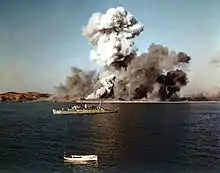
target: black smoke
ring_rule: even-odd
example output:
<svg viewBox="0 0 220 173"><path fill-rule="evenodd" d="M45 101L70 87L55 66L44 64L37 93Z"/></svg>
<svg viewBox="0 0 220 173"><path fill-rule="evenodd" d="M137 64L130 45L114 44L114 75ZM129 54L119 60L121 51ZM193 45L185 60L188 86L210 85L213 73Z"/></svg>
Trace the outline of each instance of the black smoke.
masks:
<svg viewBox="0 0 220 173"><path fill-rule="evenodd" d="M173 71L169 71L166 75L163 74L158 77L157 80L157 81L160 85L159 93L160 99L161 100L165 100L170 99L173 95L177 96L176 93L180 91L181 87L186 85L188 83L188 79L186 73L184 71L180 70L176 69L178 70Z"/></svg>
<svg viewBox="0 0 220 173"><path fill-rule="evenodd" d="M122 69L117 76L118 76L119 80L115 83L115 98L118 99L131 100L148 99L150 95L153 100L156 96L161 100L168 100L174 96L178 97L177 93L181 90L181 87L186 86L188 82L188 78L186 73L183 69L190 63L191 58L186 54L182 52L176 53L161 45L151 44L148 50L148 53L146 53L134 58L126 67L126 69ZM154 94L152 98L152 93L158 90Z"/></svg>
<svg viewBox="0 0 220 173"><path fill-rule="evenodd" d="M184 67L190 63L191 58L186 54L182 52L177 53L168 49L168 48L161 45L151 44L149 47L148 52L136 57L132 58L132 60L122 65L121 62L115 62L113 67L111 70L115 71L115 77L113 78L111 83L114 83L113 87L107 92L103 92L99 99L133 100L148 99L169 100L174 98L172 97L178 97L178 93L181 89L183 87L187 85L188 81L187 73L184 71ZM102 85L100 78L96 71L92 71L86 72L78 68L74 67L72 69L72 76L67 77L66 83L56 87L57 91L62 94L72 99L86 98L89 94L94 92L98 90ZM114 68L117 67L117 70Z"/></svg>

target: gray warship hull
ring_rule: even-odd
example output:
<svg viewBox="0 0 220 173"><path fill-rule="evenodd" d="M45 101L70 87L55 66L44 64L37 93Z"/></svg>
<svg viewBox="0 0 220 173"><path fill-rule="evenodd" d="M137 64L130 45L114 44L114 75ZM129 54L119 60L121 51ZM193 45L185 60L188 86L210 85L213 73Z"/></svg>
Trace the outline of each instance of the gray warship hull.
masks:
<svg viewBox="0 0 220 173"><path fill-rule="evenodd" d="M118 112L118 109L114 110L76 110L72 111L74 110L68 111L63 111L57 110L53 110L53 114L56 115L69 115L73 114L71 115L78 114L101 114L110 113L114 113Z"/></svg>

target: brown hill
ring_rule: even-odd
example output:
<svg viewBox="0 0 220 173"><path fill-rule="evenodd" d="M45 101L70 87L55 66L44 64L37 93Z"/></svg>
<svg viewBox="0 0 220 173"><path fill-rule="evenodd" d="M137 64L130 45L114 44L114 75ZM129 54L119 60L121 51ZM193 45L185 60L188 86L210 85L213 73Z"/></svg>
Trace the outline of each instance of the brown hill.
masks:
<svg viewBox="0 0 220 173"><path fill-rule="evenodd" d="M0 102L18 102L31 101L35 101L37 100L49 98L51 95L46 93L30 92L23 93L13 92L8 92L4 93L1 93L0 96Z"/></svg>

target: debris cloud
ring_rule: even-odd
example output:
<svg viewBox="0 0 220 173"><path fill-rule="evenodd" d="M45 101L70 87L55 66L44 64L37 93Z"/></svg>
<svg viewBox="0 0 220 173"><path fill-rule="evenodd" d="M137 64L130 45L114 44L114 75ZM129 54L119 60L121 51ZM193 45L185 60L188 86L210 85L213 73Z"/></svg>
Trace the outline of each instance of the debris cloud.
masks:
<svg viewBox="0 0 220 173"><path fill-rule="evenodd" d="M99 13L94 13L89 20L87 26L83 28L83 35L89 39L90 43L95 47L91 52L91 59L99 65L104 67L113 66L117 69L121 67L126 67L129 62L133 59L136 54L137 49L134 45L134 38L140 34L143 31L144 27L142 23L138 22L136 18L122 7L115 8L109 8L105 14Z"/></svg>
<svg viewBox="0 0 220 173"><path fill-rule="evenodd" d="M187 85L188 81L187 73L185 71L185 67L189 65L191 58L186 53L173 51L168 48L161 45L151 44L148 49L148 52L137 56L137 49L134 44L134 39L141 34L144 29L143 24L136 19L133 15L122 7L108 9L105 13L94 13L89 20L88 24L83 28L82 33L89 41L93 47L91 51L91 59L104 70L104 74L99 75L94 71L90 72L86 72L77 68L73 68L73 75L67 78L67 81L65 85L60 85L57 89L59 92L72 98L99 99L110 99L133 100L138 100L142 99L147 100L168 100L174 97L178 97L178 93L182 87Z"/></svg>

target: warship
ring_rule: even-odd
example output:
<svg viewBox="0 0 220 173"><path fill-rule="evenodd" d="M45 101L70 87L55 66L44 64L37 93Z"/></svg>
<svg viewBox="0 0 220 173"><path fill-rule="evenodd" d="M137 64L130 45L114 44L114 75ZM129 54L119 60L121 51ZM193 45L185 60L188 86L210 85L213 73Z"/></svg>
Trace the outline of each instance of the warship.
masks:
<svg viewBox="0 0 220 173"><path fill-rule="evenodd" d="M85 104L83 105L75 105L69 108L64 108L56 110L57 109L52 109L53 114L98 114L111 113L115 113L117 112L119 108L118 107L115 109L103 108L105 107L90 105Z"/></svg>

